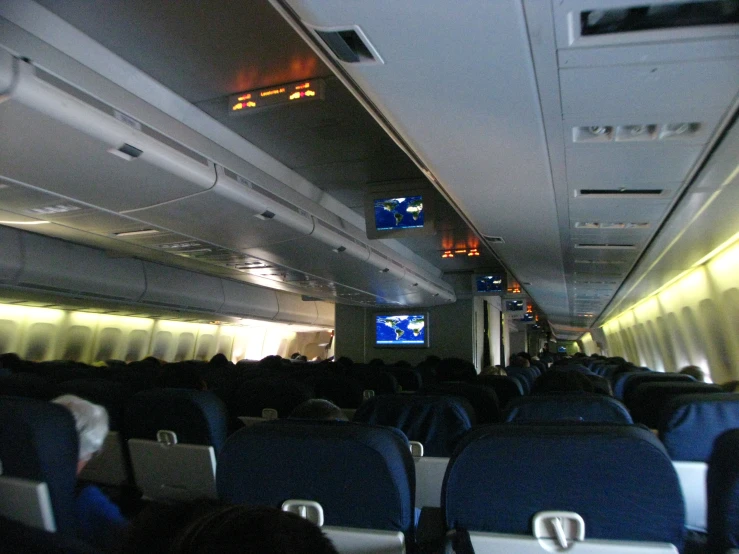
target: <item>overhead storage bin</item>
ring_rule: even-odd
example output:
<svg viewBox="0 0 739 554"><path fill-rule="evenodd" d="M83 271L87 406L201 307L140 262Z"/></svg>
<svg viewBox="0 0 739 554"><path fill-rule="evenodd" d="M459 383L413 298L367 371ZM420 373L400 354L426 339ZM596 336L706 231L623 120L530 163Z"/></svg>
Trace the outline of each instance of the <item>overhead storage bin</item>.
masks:
<svg viewBox="0 0 739 554"><path fill-rule="evenodd" d="M315 324L318 317L316 302L312 301L303 301L301 297L296 295L281 292L277 292L277 299L279 307L278 313L274 319L281 321L285 321L297 323Z"/></svg>
<svg viewBox="0 0 739 554"><path fill-rule="evenodd" d="M11 283L15 282L22 267L22 261L20 232L10 228L0 226L0 282Z"/></svg>
<svg viewBox="0 0 739 554"><path fill-rule="evenodd" d="M224 279L222 282L223 291L225 299L220 312L229 315L235 315L241 317L252 317L268 319L274 318L278 312L278 305L277 294L274 290L247 285Z"/></svg>
<svg viewBox="0 0 739 554"><path fill-rule="evenodd" d="M218 311L224 303L224 294L221 279L172 267L146 262L144 265L146 277L146 290L141 299L142 302L168 306L177 308L201 310L212 312Z"/></svg>
<svg viewBox="0 0 739 554"><path fill-rule="evenodd" d="M68 293L103 298L137 301L146 290L146 281L141 261L130 258L112 258L103 251L25 232L21 239L23 251L23 266L17 279L17 285Z"/></svg>

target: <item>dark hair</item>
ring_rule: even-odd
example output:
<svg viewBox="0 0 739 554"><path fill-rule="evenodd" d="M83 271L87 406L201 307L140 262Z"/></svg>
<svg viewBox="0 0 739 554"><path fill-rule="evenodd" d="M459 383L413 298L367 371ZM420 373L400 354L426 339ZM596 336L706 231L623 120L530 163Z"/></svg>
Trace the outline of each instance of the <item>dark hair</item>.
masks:
<svg viewBox="0 0 739 554"><path fill-rule="evenodd" d="M221 353L217 353L209 360L208 364L215 366L224 367L229 365L229 361L225 354Z"/></svg>
<svg viewBox="0 0 739 554"><path fill-rule="evenodd" d="M373 366L383 366L386 364L385 363L382 359L378 358L372 358L368 363L368 365Z"/></svg>
<svg viewBox="0 0 739 554"><path fill-rule="evenodd" d="M517 355L511 358L511 366L517 367L521 368L530 367L530 363L529 362L526 358L519 355Z"/></svg>
<svg viewBox="0 0 739 554"><path fill-rule="evenodd" d="M348 419L341 409L330 401L323 399L311 399L304 402L295 408L290 415L289 418L324 420L340 420L347 421Z"/></svg>
<svg viewBox="0 0 739 554"><path fill-rule="evenodd" d="M141 513L132 523L126 534L121 553L156 552L175 554L234 554L246 552L258 552L262 554L338 554L331 542L316 525L294 514L268 507L251 507L239 505L232 505L210 500L200 500L189 503L172 505L152 505Z"/></svg>

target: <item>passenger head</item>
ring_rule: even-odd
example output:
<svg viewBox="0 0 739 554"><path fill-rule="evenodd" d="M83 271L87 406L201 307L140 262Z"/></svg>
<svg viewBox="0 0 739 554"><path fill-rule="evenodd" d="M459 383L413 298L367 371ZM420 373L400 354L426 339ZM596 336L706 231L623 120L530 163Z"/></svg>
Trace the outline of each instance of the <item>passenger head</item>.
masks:
<svg viewBox="0 0 739 554"><path fill-rule="evenodd" d="M274 370L278 370L282 368L282 358L277 355L270 355L265 357L258 362L258 367L262 369Z"/></svg>
<svg viewBox="0 0 739 554"><path fill-rule="evenodd" d="M289 418L294 419L305 419L338 421L348 421L348 419L340 408L328 400L322 399L310 399L297 406L291 413Z"/></svg>
<svg viewBox="0 0 739 554"><path fill-rule="evenodd" d="M526 367L530 367L530 363L528 359L519 355L517 355L511 358L511 365L515 367L526 368Z"/></svg>
<svg viewBox="0 0 739 554"><path fill-rule="evenodd" d="M229 365L229 361L227 357L222 353L218 353L213 356L208 363L212 366L225 367Z"/></svg>
<svg viewBox="0 0 739 554"><path fill-rule="evenodd" d="M578 371L570 370L550 370L538 377L534 383L531 394L543 394L555 392L594 392L594 386L587 376Z"/></svg>
<svg viewBox="0 0 739 554"><path fill-rule="evenodd" d="M502 367L498 366L488 366L483 369L480 375L488 375L507 376L507 372Z"/></svg>
<svg viewBox="0 0 739 554"><path fill-rule="evenodd" d="M523 351L518 353L517 352L516 356L523 358L529 361L531 361L532 357L528 352Z"/></svg>
<svg viewBox="0 0 739 554"><path fill-rule="evenodd" d="M73 395L62 395L51 401L65 407L73 414L79 441L78 466L78 474L86 464L102 447L109 430L109 421L108 414L105 408Z"/></svg>
<svg viewBox="0 0 739 554"><path fill-rule="evenodd" d="M368 362L368 365L373 366L384 366L385 364L383 360L379 358L374 358Z"/></svg>
<svg viewBox="0 0 739 554"><path fill-rule="evenodd" d="M290 359L293 360L297 359L301 354L298 352L293 352L295 353L291 354Z"/></svg>
<svg viewBox="0 0 739 554"><path fill-rule="evenodd" d="M316 525L296 515L274 508L224 504L216 501L201 500L189 503L170 505L153 504L142 512L132 523L123 542L122 553L157 552L172 554L239 554L243 553L278 554L338 554L331 542Z"/></svg>
<svg viewBox="0 0 739 554"><path fill-rule="evenodd" d="M701 382L705 381L705 375L703 371L700 367L693 365L689 365L682 368L679 372L681 374L688 375L692 377L697 381Z"/></svg>

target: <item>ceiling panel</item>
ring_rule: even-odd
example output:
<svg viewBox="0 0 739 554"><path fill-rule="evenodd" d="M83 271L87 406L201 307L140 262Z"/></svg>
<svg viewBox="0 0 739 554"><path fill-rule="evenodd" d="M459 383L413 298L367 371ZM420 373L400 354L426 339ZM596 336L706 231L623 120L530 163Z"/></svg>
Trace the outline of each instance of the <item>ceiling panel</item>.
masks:
<svg viewBox="0 0 739 554"><path fill-rule="evenodd" d="M61 17L101 44L191 102L197 102L251 89L327 75L331 73L264 0L234 2L227 0L210 0L206 2L152 2L148 0L96 0L92 3L87 0L40 0L40 4Z"/></svg>
<svg viewBox="0 0 739 554"><path fill-rule="evenodd" d="M700 110L713 108L721 115L736 94L736 85L739 80L739 65L737 58L661 64L656 63L570 69L564 68L560 71L562 98L562 107L565 118L573 116L597 118L605 118L599 124L614 123L613 118L628 118L643 114L648 117L667 112L683 117L696 110L696 99L700 99ZM630 121L636 123L662 123L650 120ZM621 123L630 123L628 119ZM636 97L640 102L633 102Z"/></svg>
<svg viewBox="0 0 739 554"><path fill-rule="evenodd" d="M680 145L673 143L654 143L649 144L634 143L574 144L566 149L567 177L570 190L581 189L619 187L630 187L637 184L682 182L702 151L702 145Z"/></svg>

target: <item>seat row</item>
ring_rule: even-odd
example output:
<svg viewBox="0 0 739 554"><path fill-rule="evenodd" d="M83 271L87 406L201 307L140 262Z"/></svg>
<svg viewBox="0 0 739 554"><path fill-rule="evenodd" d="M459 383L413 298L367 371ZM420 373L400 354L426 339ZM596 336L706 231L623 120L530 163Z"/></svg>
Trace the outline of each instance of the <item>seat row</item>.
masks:
<svg viewBox="0 0 739 554"><path fill-rule="evenodd" d="M494 425L480 427L466 435L446 464L439 500L446 529L469 532L475 552L565 550L577 543L580 552L674 552L683 550L685 539L685 508L679 480L667 450L649 430L630 425L576 424L542 425ZM219 453L215 493L222 499L236 503L282 506L320 522L342 552L400 552L414 543L416 531L417 484L424 468L411 454L406 436L394 429L359 423L297 420L277 420L246 427L229 437ZM1 480L14 479L46 484L55 528L62 533L69 531L76 459L76 435L72 419L58 406L37 400L5 397L0 400L0 457L5 472ZM737 476L734 457L739 449L739 433L735 431L720 438L709 462L709 539L720 545L731 539L717 534L736 528L733 511L710 505L736 502ZM174 450L183 444L158 443L159 450ZM0 504L18 496L2 494Z"/></svg>

